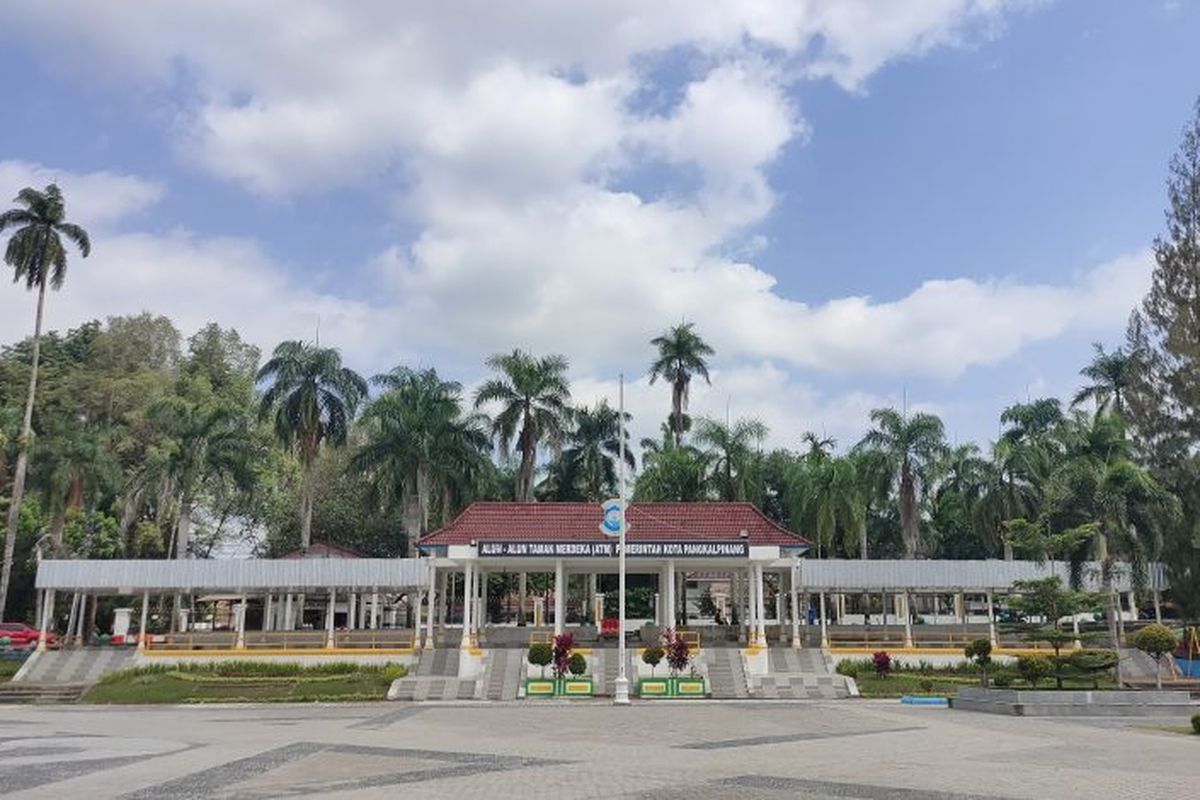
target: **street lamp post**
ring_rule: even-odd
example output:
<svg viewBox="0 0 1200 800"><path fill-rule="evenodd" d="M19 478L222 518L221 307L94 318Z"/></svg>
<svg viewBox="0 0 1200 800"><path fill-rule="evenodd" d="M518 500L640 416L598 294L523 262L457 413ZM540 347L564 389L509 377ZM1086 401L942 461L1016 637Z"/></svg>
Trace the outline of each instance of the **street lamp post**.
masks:
<svg viewBox="0 0 1200 800"><path fill-rule="evenodd" d="M624 390L623 373L619 380L619 408L618 412L619 428L619 456L618 465L620 510L619 553L619 579L618 614L619 618L618 641L618 674L614 684L613 704L626 705L630 704L629 693L629 683L626 671L627 652L626 645L626 498L625 471Z"/></svg>

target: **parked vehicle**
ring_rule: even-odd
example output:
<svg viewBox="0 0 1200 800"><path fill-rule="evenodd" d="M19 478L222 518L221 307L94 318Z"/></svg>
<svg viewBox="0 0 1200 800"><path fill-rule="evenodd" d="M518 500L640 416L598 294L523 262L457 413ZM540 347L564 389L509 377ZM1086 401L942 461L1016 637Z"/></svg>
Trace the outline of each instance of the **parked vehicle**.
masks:
<svg viewBox="0 0 1200 800"><path fill-rule="evenodd" d="M0 639L9 638L9 646L14 649L20 649L37 646L39 631L26 623L0 623ZM47 632L47 644L54 644L55 638L53 633Z"/></svg>

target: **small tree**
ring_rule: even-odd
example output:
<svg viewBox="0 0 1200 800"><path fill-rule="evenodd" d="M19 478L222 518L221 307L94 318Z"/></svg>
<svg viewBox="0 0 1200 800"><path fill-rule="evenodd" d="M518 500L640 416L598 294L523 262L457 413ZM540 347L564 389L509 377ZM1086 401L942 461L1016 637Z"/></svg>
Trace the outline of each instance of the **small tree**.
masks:
<svg viewBox="0 0 1200 800"><path fill-rule="evenodd" d="M1163 656L1174 651L1178 643L1174 633L1170 628L1160 624L1150 624L1138 631L1133 640L1134 646L1154 659L1156 664L1156 688L1162 689L1161 668L1161 661Z"/></svg>
<svg viewBox="0 0 1200 800"><path fill-rule="evenodd" d="M1057 672L1056 668L1049 658L1041 655L1023 655L1018 658L1017 665L1018 672L1021 676L1032 688L1036 689L1039 682Z"/></svg>
<svg viewBox="0 0 1200 800"><path fill-rule="evenodd" d="M574 676L581 676L587 671L587 661L583 654L577 652L571 654L568 665L569 672Z"/></svg>
<svg viewBox="0 0 1200 800"><path fill-rule="evenodd" d="M1072 654L1069 659L1070 665L1076 669L1087 674L1091 677L1094 689L1098 689L1098 682L1100 674L1116 667L1118 662L1118 656L1115 651L1104 649L1083 649Z"/></svg>
<svg viewBox="0 0 1200 800"><path fill-rule="evenodd" d="M988 678L987 669L991 662L992 645L989 639L981 638L975 640L964 648L964 655L981 669L981 684L985 689L988 685Z"/></svg>
<svg viewBox="0 0 1200 800"><path fill-rule="evenodd" d="M644 649L642 653L642 661L651 667L653 677L656 666L664 659L665 651L662 647L656 646L651 646Z"/></svg>
<svg viewBox="0 0 1200 800"><path fill-rule="evenodd" d="M549 643L541 642L530 645L528 653L528 662L532 665L541 667L541 677L545 678L545 667L551 663L554 658L553 649Z"/></svg>
<svg viewBox="0 0 1200 800"><path fill-rule="evenodd" d="M672 630L668 630L664 635L664 641L666 645L666 658L673 677L688 667L691 659L690 645L682 635Z"/></svg>
<svg viewBox="0 0 1200 800"><path fill-rule="evenodd" d="M555 637L553 646L552 655L555 677L564 678L568 672L574 645L574 633L564 633Z"/></svg>
<svg viewBox="0 0 1200 800"><path fill-rule="evenodd" d="M872 664L877 677L883 678L887 678L892 670L892 660L889 654L885 651L878 651L872 655Z"/></svg>

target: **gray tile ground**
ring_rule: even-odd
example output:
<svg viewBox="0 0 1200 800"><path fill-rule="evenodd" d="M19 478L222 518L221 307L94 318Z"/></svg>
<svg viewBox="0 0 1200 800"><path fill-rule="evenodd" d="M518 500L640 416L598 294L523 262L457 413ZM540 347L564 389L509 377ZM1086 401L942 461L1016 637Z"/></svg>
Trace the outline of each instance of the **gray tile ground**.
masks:
<svg viewBox="0 0 1200 800"><path fill-rule="evenodd" d="M120 708L106 707L0 707L0 791L7 800L42 798L201 798L221 800L299 796L339 798L579 798L652 797L656 800L859 798L866 800L946 800L970 792L990 798L1166 798L1194 796L1197 739L1139 727L1153 723L1130 721L1101 726L1089 721L1023 719L904 707L894 702L846 701L823 703L647 703L619 709L605 703L425 704L416 714L403 713L412 706L342 705ZM13 784L4 777L34 775Z"/></svg>

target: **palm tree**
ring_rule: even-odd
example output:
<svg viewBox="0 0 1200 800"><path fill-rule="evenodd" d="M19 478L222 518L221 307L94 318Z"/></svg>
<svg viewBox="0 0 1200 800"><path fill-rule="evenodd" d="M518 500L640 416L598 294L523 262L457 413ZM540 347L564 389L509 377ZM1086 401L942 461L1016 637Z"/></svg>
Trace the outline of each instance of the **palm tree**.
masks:
<svg viewBox="0 0 1200 800"><path fill-rule="evenodd" d="M887 458L896 487L902 535L907 558L914 558L922 553L920 524L919 493L929 480L931 470L945 450L943 423L937 416L921 412L908 418L890 407L871 411L871 418L874 428L865 435L857 447L881 451Z"/></svg>
<svg viewBox="0 0 1200 800"><path fill-rule="evenodd" d="M868 557L866 529L866 503L863 486L854 461L851 457L826 458L820 460L800 462L794 466L789 482L789 492L795 518L803 521L813 531L818 547L817 557L828 556L838 549L848 554L857 554L864 559Z"/></svg>
<svg viewBox="0 0 1200 800"><path fill-rule="evenodd" d="M802 434L801 441L806 447L803 458L809 461L821 461L830 457L836 445L836 438L818 435L810 430Z"/></svg>
<svg viewBox="0 0 1200 800"><path fill-rule="evenodd" d="M1097 413L1113 412L1120 416L1124 416L1125 408L1125 399L1133 379L1134 360L1124 348L1119 347L1108 353L1100 343L1093 344L1095 352L1092 361L1079 372L1091 382L1078 391L1072 401L1072 407L1077 406L1087 401L1094 401Z"/></svg>
<svg viewBox="0 0 1200 800"><path fill-rule="evenodd" d="M754 475L759 449L768 432L767 426L757 419L741 419L731 425L708 419L700 419L695 436L695 443L710 450L712 476L711 480L720 499L728 501L747 501L756 498Z"/></svg>
<svg viewBox="0 0 1200 800"><path fill-rule="evenodd" d="M49 498L47 508L53 512L49 533L53 557L60 558L65 555L63 538L68 514L83 508L88 495L113 488L119 480L120 466L112 449L111 431L94 425L80 424L67 424L48 430L44 455L46 471L41 482L47 487Z"/></svg>
<svg viewBox="0 0 1200 800"><path fill-rule="evenodd" d="M260 418L264 420L273 415L275 436L284 446L298 451L302 470L300 525L301 549L307 549L311 542L314 466L323 442L337 447L345 444L350 423L358 406L369 392L366 381L354 371L343 366L338 350L296 341L284 341L276 347L271 357L257 373L257 382L271 381L261 398Z"/></svg>
<svg viewBox="0 0 1200 800"><path fill-rule="evenodd" d="M429 529L431 508L435 494L441 491L443 519L450 514L451 496L465 494L472 478L480 472L488 444L488 438L481 415L463 413L461 406L461 385L456 382L442 380L434 369L416 370L398 366L390 372L373 378L372 382L387 390L366 408L362 418L365 441L351 460L351 467L365 476L377 501L386 506L399 504L411 554L416 538Z"/></svg>
<svg viewBox="0 0 1200 800"><path fill-rule="evenodd" d="M607 401L602 401L593 408L582 407L571 410L572 427L566 438L567 444L557 462L557 478L566 485L558 487L560 495L565 489L577 488L584 500L599 501L613 492L618 480L617 470L621 449L621 421L617 410L608 405ZM624 453L626 465L633 471L635 463L626 428ZM632 417L627 411L624 415L626 425Z"/></svg>
<svg viewBox="0 0 1200 800"><path fill-rule="evenodd" d="M18 524L28 466L28 450L33 435L32 422L37 385L41 335L47 286L57 290L64 284L67 268L67 251L63 238L74 244L85 258L90 252L90 238L83 228L65 221L65 203L60 189L53 183L41 191L28 187L21 190L15 200L19 207L0 213L0 232L16 227L6 246L5 261L14 269L14 281L24 281L28 289L37 288L38 293L29 382L14 472L11 499L7 519L3 566L0 572L0 620L4 619Z"/></svg>
<svg viewBox="0 0 1200 800"><path fill-rule="evenodd" d="M715 351L695 332L693 323L682 323L669 329L666 333L651 340L651 344L658 348L658 356L651 366L649 372L651 385L660 377L672 383L672 408L669 422L674 433L676 445L680 444L683 434L690 425L686 415L690 382L695 373L711 384L707 359Z"/></svg>
<svg viewBox="0 0 1200 800"><path fill-rule="evenodd" d="M518 349L508 354L497 354L490 357L485 364L501 376L487 380L475 393L475 407L479 408L489 403L500 403L500 411L493 417L492 430L502 453L507 454L515 438L521 458L517 479L516 496L517 501L533 501L534 475L538 444L545 442L556 450L560 447L568 419L570 395L567 377L568 362L562 355L555 355L538 358Z"/></svg>

